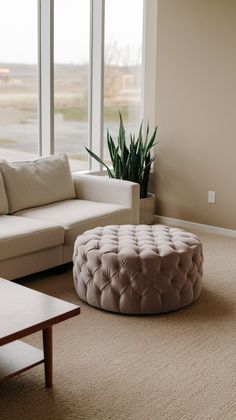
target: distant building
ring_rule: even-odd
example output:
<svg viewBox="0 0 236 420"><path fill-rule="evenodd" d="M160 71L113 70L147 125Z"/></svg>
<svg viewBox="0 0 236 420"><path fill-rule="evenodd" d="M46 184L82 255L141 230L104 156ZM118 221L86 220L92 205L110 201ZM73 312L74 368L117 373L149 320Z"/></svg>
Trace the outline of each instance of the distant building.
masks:
<svg viewBox="0 0 236 420"><path fill-rule="evenodd" d="M10 78L10 74L11 70L8 68L0 67L0 84L10 83L9 82Z"/></svg>

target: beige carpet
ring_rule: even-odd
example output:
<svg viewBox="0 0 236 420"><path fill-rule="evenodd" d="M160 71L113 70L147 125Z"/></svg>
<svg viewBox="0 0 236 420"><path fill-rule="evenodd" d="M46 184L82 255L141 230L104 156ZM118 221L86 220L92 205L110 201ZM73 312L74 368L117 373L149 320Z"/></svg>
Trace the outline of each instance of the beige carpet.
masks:
<svg viewBox="0 0 236 420"><path fill-rule="evenodd" d="M82 310L81 315L58 325L54 329L54 387L51 391L44 388L44 378L42 365L0 385L0 419L32 419L96 419L159 419L203 420L236 419L236 240L214 235L198 234L204 243L205 265L204 285L201 297L194 305L174 313L160 316L139 317L121 316L100 311L81 303ZM79 302L74 292L71 271L60 275L51 274L47 275L43 274L26 283L31 287L71 302ZM41 336L37 333L26 340L37 346L41 346Z"/></svg>

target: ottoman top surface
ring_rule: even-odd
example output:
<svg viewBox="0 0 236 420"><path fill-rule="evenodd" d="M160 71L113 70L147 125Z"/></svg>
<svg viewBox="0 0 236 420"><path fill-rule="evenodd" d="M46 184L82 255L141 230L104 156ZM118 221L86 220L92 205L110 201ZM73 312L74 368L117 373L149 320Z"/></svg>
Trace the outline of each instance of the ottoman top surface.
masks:
<svg viewBox="0 0 236 420"><path fill-rule="evenodd" d="M76 241L76 247L83 245L85 246L87 252L91 249L98 249L103 253L111 252L116 254L125 253L131 255L137 254L141 257L150 254L155 254L159 256L164 256L171 253L181 253L195 248L201 246L201 243L197 236L183 230L162 225L111 225L103 227L98 227L90 230L79 236Z"/></svg>

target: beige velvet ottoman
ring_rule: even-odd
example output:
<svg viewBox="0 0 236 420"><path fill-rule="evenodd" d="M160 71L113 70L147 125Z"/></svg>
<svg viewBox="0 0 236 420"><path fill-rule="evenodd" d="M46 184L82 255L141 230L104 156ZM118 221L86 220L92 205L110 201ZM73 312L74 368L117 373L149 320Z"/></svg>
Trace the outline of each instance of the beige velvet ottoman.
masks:
<svg viewBox="0 0 236 420"><path fill-rule="evenodd" d="M98 227L88 231L78 237L75 243L73 260L74 264L73 273L76 292L81 299L91 305L104 310L128 314L151 314L172 311L190 304L200 296L202 282L203 264L202 246L197 236L179 229L161 225L150 226L146 225L113 225L104 227Z"/></svg>

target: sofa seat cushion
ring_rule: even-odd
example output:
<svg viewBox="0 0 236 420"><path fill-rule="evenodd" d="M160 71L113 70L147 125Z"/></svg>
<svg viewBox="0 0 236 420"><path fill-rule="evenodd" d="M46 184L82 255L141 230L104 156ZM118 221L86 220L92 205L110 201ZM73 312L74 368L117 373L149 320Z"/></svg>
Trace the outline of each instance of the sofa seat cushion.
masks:
<svg viewBox="0 0 236 420"><path fill-rule="evenodd" d="M0 261L11 258L28 254L63 244L64 240L64 229L60 226L58 226L54 223L16 216L2 215L0 217Z"/></svg>
<svg viewBox="0 0 236 420"><path fill-rule="evenodd" d="M76 197L75 190L71 174L67 156L64 154L58 154L60 155L51 156L30 161L13 162L1 161L0 165L8 199L9 209L9 213L12 214L21 210L39 206L62 200L71 199Z"/></svg>
<svg viewBox="0 0 236 420"><path fill-rule="evenodd" d="M116 204L96 202L76 199L74 200L67 200L36 208L25 210L17 213L16 215L55 223L64 227L65 231L65 244L69 244L73 245L77 236L87 230L97 226L102 226L113 223L118 223L118 219L120 224L127 223L131 223L132 219L132 210Z"/></svg>

